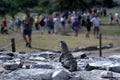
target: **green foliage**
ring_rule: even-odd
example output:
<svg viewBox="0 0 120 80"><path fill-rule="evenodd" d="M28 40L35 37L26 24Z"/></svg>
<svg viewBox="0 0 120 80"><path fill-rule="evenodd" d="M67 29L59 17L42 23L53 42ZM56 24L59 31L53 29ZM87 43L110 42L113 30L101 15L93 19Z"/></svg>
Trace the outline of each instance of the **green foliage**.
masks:
<svg viewBox="0 0 120 80"><path fill-rule="evenodd" d="M22 1L21 0L2 0L0 1L0 11L1 13L0 14L5 14L5 13L9 13L13 15L17 13L20 8L23 10L27 8L33 8L34 6L37 6L37 2L38 0L22 0ZM1 12L2 11L2 12Z"/></svg>
<svg viewBox="0 0 120 80"><path fill-rule="evenodd" d="M39 7L35 7L34 9L33 7L33 12L38 13L46 13L44 12L45 10L43 8Z"/></svg>
<svg viewBox="0 0 120 80"><path fill-rule="evenodd" d="M86 5L86 2L82 0L55 0L53 4L53 6L55 9L55 10L59 11L57 10L62 11L71 10L84 9L88 9L89 7L87 3Z"/></svg>
<svg viewBox="0 0 120 80"><path fill-rule="evenodd" d="M99 6L103 6L112 7L113 1L114 0L1 0L0 3L0 15L4 15L5 13L9 13L13 15L17 13L19 11L23 11L27 8L35 9L33 10L37 12L38 12L42 13L40 12L46 13L50 13L54 11L63 11L74 10L83 9L81 10L88 9L91 7L99 5ZM39 8L41 9L38 9Z"/></svg>
<svg viewBox="0 0 120 80"><path fill-rule="evenodd" d="M48 6L50 2L49 0L41 0L38 2L38 6L44 7L48 7Z"/></svg>

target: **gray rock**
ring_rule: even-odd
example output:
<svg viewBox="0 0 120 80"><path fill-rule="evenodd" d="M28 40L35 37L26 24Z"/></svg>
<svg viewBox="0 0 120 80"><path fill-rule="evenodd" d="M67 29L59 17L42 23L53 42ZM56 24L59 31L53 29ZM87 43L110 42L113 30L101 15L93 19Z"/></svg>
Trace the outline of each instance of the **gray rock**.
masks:
<svg viewBox="0 0 120 80"><path fill-rule="evenodd" d="M15 57L23 59L27 59L31 56L30 55L29 53L23 53L25 52L21 53L23 52L19 53L15 53L18 55Z"/></svg>
<svg viewBox="0 0 120 80"><path fill-rule="evenodd" d="M113 62L109 60L110 61L107 60L105 61L98 61L90 63L86 65L86 68L89 68L90 67L94 69L95 67L95 69L100 68L107 68L109 66L113 65Z"/></svg>
<svg viewBox="0 0 120 80"><path fill-rule="evenodd" d="M20 58L19 60L18 58L10 61L8 61L3 63L3 67L7 70L15 70L21 66L20 64L21 64Z"/></svg>
<svg viewBox="0 0 120 80"><path fill-rule="evenodd" d="M40 57L38 56L34 57L32 55L29 59L29 60L38 61L47 61L44 57Z"/></svg>
<svg viewBox="0 0 120 80"><path fill-rule="evenodd" d="M100 70L94 70L90 71L79 71L72 73L74 75L73 78L76 77L82 78L78 80L110 80L110 78L108 77L105 78L104 75L106 76L106 75L110 74L108 72L112 73L110 71ZM119 78L120 74L118 73L116 73L112 72L113 76L112 80L119 80L120 76ZM108 73L109 74L107 74L107 73ZM103 77L104 77L104 78L103 79Z"/></svg>
<svg viewBox="0 0 120 80"><path fill-rule="evenodd" d="M7 74L3 74L1 75L1 79L0 80L52 80L52 77L51 77L54 71L55 70L47 69L19 69L21 70L12 71L12 72Z"/></svg>
<svg viewBox="0 0 120 80"><path fill-rule="evenodd" d="M120 55L111 55L113 56L109 56L109 58L116 59L120 59Z"/></svg>
<svg viewBox="0 0 120 80"><path fill-rule="evenodd" d="M0 52L6 51L4 48L0 48Z"/></svg>
<svg viewBox="0 0 120 80"><path fill-rule="evenodd" d="M35 54L33 53L30 54L31 57L42 57L46 59L47 60L54 60L57 56L58 58L60 54L52 52L45 51L43 52L39 52Z"/></svg>
<svg viewBox="0 0 120 80"><path fill-rule="evenodd" d="M96 69L103 70L108 70L113 72L117 72L120 73L120 63L116 63L112 61L97 61L99 62L91 63L90 63L85 66L85 70L89 71L92 70Z"/></svg>
<svg viewBox="0 0 120 80"><path fill-rule="evenodd" d="M74 76L69 80L85 80L83 79L82 79L80 75L76 75Z"/></svg>
<svg viewBox="0 0 120 80"><path fill-rule="evenodd" d="M15 57L15 54L13 53L7 53L5 54L11 57L11 58Z"/></svg>
<svg viewBox="0 0 120 80"><path fill-rule="evenodd" d="M76 77L74 78L79 78L79 80L107 80L100 77L100 72L101 74L102 70L101 71L99 70L95 70L93 71L78 71L74 73L72 74L74 74L73 78Z"/></svg>
<svg viewBox="0 0 120 80"><path fill-rule="evenodd" d="M49 52L45 51L47 52L43 52L38 56L44 57L44 58L53 60L54 58L59 57L59 54L51 52Z"/></svg>
<svg viewBox="0 0 120 80"><path fill-rule="evenodd" d="M37 62L36 64L32 65L32 68L36 68L49 69L55 69L55 70L59 69L63 69L62 65L60 64L62 63L56 62Z"/></svg>
<svg viewBox="0 0 120 80"><path fill-rule="evenodd" d="M75 52L71 54L71 53L68 49L67 45L63 46L62 45L61 54L66 54L63 56L58 53L51 52L47 51L39 51L27 53L21 53L17 52L13 53L9 51L8 52L6 51L0 52L1 59L0 60L0 80L110 80L107 72L110 72L110 70L113 74L113 79L118 80L120 79L120 59L119 55L111 57L106 58L104 57L98 57L86 58L80 59L81 55L77 55L81 53L79 52ZM90 64L89 65L88 71L85 70L86 64ZM59 62L59 58L62 57L61 62ZM75 71L74 69L77 65L77 70ZM75 60L77 64L76 63L74 67L74 62ZM7 68L3 68L6 64ZM71 65L73 69L69 69ZM68 72L66 68L69 70ZM74 70L70 72L69 71ZM9 58L10 56L10 60ZM15 55L12 55L13 54ZM2 65L3 64L5 65ZM115 73L116 72L118 73Z"/></svg>
<svg viewBox="0 0 120 80"><path fill-rule="evenodd" d="M120 73L120 66L115 66L111 67L108 67L108 70L114 72Z"/></svg>
<svg viewBox="0 0 120 80"><path fill-rule="evenodd" d="M101 78L113 78L113 73L109 71L104 71L102 72L101 72L100 76L101 74Z"/></svg>
<svg viewBox="0 0 120 80"><path fill-rule="evenodd" d="M47 69L54 69L54 67L52 65L44 64L39 65L41 64L36 64L32 66L32 68L36 68Z"/></svg>
<svg viewBox="0 0 120 80"><path fill-rule="evenodd" d="M86 54L82 54L76 57L78 59L82 59L87 58L87 55Z"/></svg>
<svg viewBox="0 0 120 80"><path fill-rule="evenodd" d="M5 55L0 55L0 60L4 60L3 61L14 59L10 57L11 56Z"/></svg>
<svg viewBox="0 0 120 80"><path fill-rule="evenodd" d="M52 80L69 80L69 76L70 77L68 73L67 71L66 73L66 71L62 69L60 70L55 71L52 75Z"/></svg>

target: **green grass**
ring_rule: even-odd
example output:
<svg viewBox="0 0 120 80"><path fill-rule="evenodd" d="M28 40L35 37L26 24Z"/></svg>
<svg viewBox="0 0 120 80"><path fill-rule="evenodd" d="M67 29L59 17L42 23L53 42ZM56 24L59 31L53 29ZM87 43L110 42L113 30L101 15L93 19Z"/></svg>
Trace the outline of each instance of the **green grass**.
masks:
<svg viewBox="0 0 120 80"><path fill-rule="evenodd" d="M24 51L26 52L34 50L46 49L53 50L58 50L60 49L59 40L63 40L67 43L69 48L74 49L72 48L77 48L82 47L94 45L99 45L99 40L95 38L92 37L92 34L90 38L85 38L85 36L84 35L80 35L80 33L78 37L75 37L71 35L72 36L65 36L57 34L58 35L52 34L49 35L47 34L42 35L38 33L33 33L32 38L32 45L33 49L30 49L25 47L25 43L21 35L22 34L15 33L17 34L4 35L0 35L1 36L0 39L0 47L2 47L10 43L11 42L11 38L15 38L16 46L16 51ZM111 43L116 44L120 43L118 42L120 41L115 42L117 41L107 39L103 39L103 43L104 45L107 44ZM9 46L5 48L8 50L11 50L11 46Z"/></svg>
<svg viewBox="0 0 120 80"><path fill-rule="evenodd" d="M103 26L100 28L100 32L104 34L110 35L114 35L112 36L117 35L119 36L120 34L120 26Z"/></svg>

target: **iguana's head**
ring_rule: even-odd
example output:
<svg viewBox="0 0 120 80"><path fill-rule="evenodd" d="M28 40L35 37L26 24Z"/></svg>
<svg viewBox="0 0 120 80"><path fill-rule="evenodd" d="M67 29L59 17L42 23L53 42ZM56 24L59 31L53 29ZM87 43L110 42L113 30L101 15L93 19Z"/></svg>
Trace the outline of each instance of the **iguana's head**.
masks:
<svg viewBox="0 0 120 80"><path fill-rule="evenodd" d="M63 41L59 41L61 48L61 52L65 52L64 53L69 51L67 44Z"/></svg>

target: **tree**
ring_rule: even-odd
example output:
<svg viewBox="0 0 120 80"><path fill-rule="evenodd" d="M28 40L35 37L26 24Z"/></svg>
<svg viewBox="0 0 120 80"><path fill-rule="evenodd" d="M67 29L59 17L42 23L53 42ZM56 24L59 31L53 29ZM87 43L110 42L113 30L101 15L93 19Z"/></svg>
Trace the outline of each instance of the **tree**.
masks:
<svg viewBox="0 0 120 80"><path fill-rule="evenodd" d="M109 8L113 7L113 2L114 4L113 0L105 0L103 1L104 5L105 6Z"/></svg>
<svg viewBox="0 0 120 80"><path fill-rule="evenodd" d="M108 7L112 7L113 4L113 0L1 0L0 3L0 15L5 15L5 13L15 14L16 13L21 9L23 12L26 8L30 8L36 10L38 11L36 12L42 12L47 13L55 11L69 11L81 9L81 10L85 10L95 6L99 6L97 5L102 6L100 5Z"/></svg>
<svg viewBox="0 0 120 80"><path fill-rule="evenodd" d="M53 6L55 9L56 10L64 11L69 10L83 9L85 9L89 8L88 4L83 0L55 0L53 4Z"/></svg>
<svg viewBox="0 0 120 80"><path fill-rule="evenodd" d="M8 13L13 14L17 13L19 8L23 9L23 10L27 8L32 8L38 5L37 1L38 3L38 0L1 0L0 3L0 14L1 14L5 13L3 14ZM2 12L1 13L1 11L2 11Z"/></svg>

